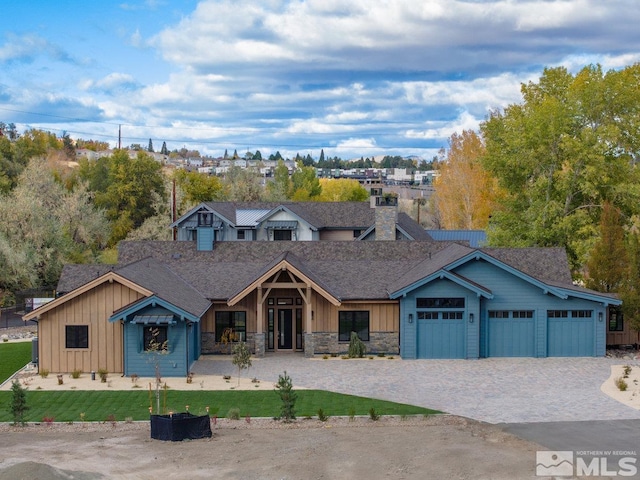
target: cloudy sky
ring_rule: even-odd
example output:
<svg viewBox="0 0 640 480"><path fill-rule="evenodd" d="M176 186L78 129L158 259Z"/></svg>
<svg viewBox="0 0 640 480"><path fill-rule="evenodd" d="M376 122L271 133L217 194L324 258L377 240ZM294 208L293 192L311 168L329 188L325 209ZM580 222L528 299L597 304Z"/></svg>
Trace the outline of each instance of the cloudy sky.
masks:
<svg viewBox="0 0 640 480"><path fill-rule="evenodd" d="M544 67L564 65L573 72L590 63L601 63L605 69L620 68L640 61L640 11L636 0L493 0L129 0L125 1L32 0L7 2L0 16L0 121L16 123L20 130L31 127L70 132L71 137L117 142L118 125L122 125L123 146L152 140L157 151L165 140L169 149L185 147L218 156L226 150L276 152L292 156L297 152L317 158L322 147L327 155L345 158L379 155L420 155L429 160L454 132L476 128L490 110L520 102L520 83L538 79Z"/></svg>

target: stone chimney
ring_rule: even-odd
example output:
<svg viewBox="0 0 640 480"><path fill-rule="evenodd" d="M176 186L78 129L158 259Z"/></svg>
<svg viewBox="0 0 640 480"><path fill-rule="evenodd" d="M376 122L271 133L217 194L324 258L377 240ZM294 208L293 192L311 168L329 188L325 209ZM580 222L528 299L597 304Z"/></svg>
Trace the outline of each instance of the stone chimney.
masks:
<svg viewBox="0 0 640 480"><path fill-rule="evenodd" d="M385 194L376 198L375 203L375 237L376 241L396 241L396 228L398 212L398 197L392 194Z"/></svg>

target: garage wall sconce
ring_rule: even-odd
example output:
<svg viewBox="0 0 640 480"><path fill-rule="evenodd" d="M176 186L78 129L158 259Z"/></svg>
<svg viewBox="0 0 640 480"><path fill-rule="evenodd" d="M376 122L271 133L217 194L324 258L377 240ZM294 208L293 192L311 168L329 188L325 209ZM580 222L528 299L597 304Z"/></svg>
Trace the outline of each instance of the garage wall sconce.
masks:
<svg viewBox="0 0 640 480"><path fill-rule="evenodd" d="M414 314L410 313L408 315L408 323L413 323L413 315Z"/></svg>
<svg viewBox="0 0 640 480"><path fill-rule="evenodd" d="M603 314L602 312L598 312L598 321L601 322L603 321Z"/></svg>
<svg viewBox="0 0 640 480"><path fill-rule="evenodd" d="M469 323L474 323L474 315L475 314L471 313L469 315Z"/></svg>

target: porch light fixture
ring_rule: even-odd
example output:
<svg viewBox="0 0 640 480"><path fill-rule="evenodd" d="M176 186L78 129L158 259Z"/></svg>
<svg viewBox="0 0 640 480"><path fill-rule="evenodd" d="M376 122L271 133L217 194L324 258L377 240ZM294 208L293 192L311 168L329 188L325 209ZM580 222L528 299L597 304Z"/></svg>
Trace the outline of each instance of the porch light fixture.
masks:
<svg viewBox="0 0 640 480"><path fill-rule="evenodd" d="M474 323L474 315L473 313L469 313L469 323Z"/></svg>
<svg viewBox="0 0 640 480"><path fill-rule="evenodd" d="M408 323L413 323L413 315L414 314L410 313L408 315Z"/></svg>
<svg viewBox="0 0 640 480"><path fill-rule="evenodd" d="M603 321L603 314L602 312L598 312L598 321L601 322Z"/></svg>

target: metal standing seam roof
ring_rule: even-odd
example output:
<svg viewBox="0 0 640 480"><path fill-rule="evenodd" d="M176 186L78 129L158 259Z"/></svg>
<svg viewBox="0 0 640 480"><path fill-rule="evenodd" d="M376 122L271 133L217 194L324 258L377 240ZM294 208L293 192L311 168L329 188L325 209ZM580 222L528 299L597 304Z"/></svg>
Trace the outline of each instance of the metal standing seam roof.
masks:
<svg viewBox="0 0 640 480"><path fill-rule="evenodd" d="M486 232L483 230L445 230L441 229L433 230L429 229L425 232L430 235L435 241L468 241L470 246L474 248L484 247L487 242Z"/></svg>
<svg viewBox="0 0 640 480"><path fill-rule="evenodd" d="M173 325L177 323L173 315L135 315L130 323L149 325Z"/></svg>
<svg viewBox="0 0 640 480"><path fill-rule="evenodd" d="M265 209L236 209L235 222L236 227L255 227L259 224L258 220L264 216L272 210Z"/></svg>
<svg viewBox="0 0 640 480"><path fill-rule="evenodd" d="M282 229L295 230L298 225L298 221L290 221L278 220L276 221L268 221L264 224L266 229Z"/></svg>

